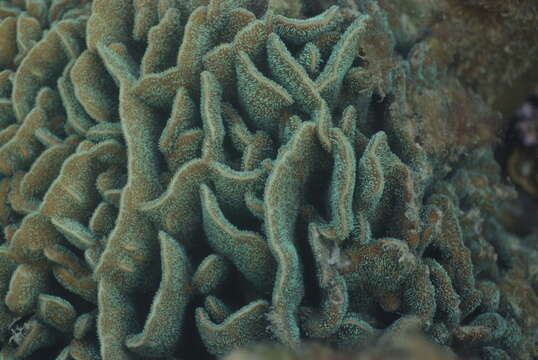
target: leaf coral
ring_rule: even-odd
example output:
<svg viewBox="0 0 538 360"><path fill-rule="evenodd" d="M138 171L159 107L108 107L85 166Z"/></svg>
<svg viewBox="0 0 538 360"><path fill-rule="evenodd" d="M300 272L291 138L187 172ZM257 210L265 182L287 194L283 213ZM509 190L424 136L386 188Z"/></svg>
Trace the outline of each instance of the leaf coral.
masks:
<svg viewBox="0 0 538 360"><path fill-rule="evenodd" d="M503 253L503 246L473 240L459 211L470 203L485 207L487 195L463 198L460 181L480 181L480 174L466 168L454 176L436 175L423 148L404 132L405 79L411 67L401 58L373 91L362 53L368 38L389 28L379 28L383 14L373 1L362 13L352 14L334 6L311 18L295 19L272 13L264 0L165 1L95 0L90 6L83 1L57 0L1 3L0 75L0 216L5 242L0 247L0 318L1 356L22 359L38 352L62 359L131 359L222 356L239 347L259 340L274 340L296 349L304 339L315 339L350 349L384 334L394 334L416 325L437 342L458 351L518 355L522 336L517 323L488 294L499 294L491 275L479 277L497 266L495 257L483 258L480 247ZM9 340L12 323L23 321L15 342Z"/></svg>

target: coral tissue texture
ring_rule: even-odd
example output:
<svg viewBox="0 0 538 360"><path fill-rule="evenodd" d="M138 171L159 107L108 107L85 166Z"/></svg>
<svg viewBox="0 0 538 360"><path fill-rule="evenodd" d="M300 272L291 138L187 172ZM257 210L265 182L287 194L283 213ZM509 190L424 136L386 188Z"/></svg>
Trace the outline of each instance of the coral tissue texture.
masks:
<svg viewBox="0 0 538 360"><path fill-rule="evenodd" d="M526 315L537 297L527 285L525 271L514 274L514 249L520 249L502 224L499 205L509 192L499 183L498 168L488 149L476 149L455 165L417 141L405 89L422 67L420 45L405 58L397 54L388 21L375 1L364 1L355 11L334 6L311 18L289 18L271 11L263 0L26 0L0 1L0 222L4 231L0 253L0 338L2 359L200 359L224 356L234 349L258 341L275 341L295 350L306 340L315 340L343 349L355 349L373 340L418 328L448 352L491 359L531 359L534 350L532 335L537 322ZM527 297L512 298L526 290Z"/></svg>

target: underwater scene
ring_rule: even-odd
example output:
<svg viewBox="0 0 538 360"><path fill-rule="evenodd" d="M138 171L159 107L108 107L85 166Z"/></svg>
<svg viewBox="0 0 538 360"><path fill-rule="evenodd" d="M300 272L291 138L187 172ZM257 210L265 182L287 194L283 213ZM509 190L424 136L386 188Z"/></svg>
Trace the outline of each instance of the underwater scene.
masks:
<svg viewBox="0 0 538 360"><path fill-rule="evenodd" d="M0 0L0 360L212 360L538 360L538 1L527 0Z"/></svg>

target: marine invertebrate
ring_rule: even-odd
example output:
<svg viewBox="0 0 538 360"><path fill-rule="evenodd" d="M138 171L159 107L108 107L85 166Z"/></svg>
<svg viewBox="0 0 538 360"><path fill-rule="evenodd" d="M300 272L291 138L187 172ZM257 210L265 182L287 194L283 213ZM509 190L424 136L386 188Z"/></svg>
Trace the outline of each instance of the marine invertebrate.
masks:
<svg viewBox="0 0 538 360"><path fill-rule="evenodd" d="M442 69L450 69L460 82L480 95L489 105L509 116L533 88L537 80L534 62L538 49L536 45L537 36L534 26L537 20L538 8L534 1L439 0L407 0L396 2L384 0L378 0L380 6L387 12L392 29L398 42L398 48L405 53L419 42L428 43L433 49L432 56ZM488 55L493 49L502 49L495 58Z"/></svg>
<svg viewBox="0 0 538 360"><path fill-rule="evenodd" d="M521 356L519 326L493 302L482 301L482 292L497 293L494 282L484 282L477 267L496 266L496 257L480 257L481 249L502 252L503 246L471 241L460 214L462 193L453 190L460 179L483 179L468 169L450 177L409 131L405 80L415 69L393 53L394 41L383 11L372 1L359 13L343 12L336 5L309 19L293 19L267 11L267 2L254 0L162 1L94 0L89 18L83 10L73 19L59 20L21 61L0 77L6 125L1 134L2 215L5 243L0 250L2 294L6 294L0 318L4 332L13 320L24 315L32 321L27 335L17 344L4 342L3 355L22 358L48 347L62 358L128 359L220 355L251 342L270 339L295 349L307 337L345 348L359 346L370 338L418 327L441 344L466 351ZM470 196L464 200L482 206L482 198ZM488 184L484 197L492 198Z"/></svg>
<svg viewBox="0 0 538 360"><path fill-rule="evenodd" d="M537 183L538 179L537 174L537 166L535 158L538 141L538 112L535 99L532 97L521 106L517 113L513 128L513 134L517 140L510 152L512 153L508 156L507 163L507 170L512 180L529 194L536 197L538 193Z"/></svg>

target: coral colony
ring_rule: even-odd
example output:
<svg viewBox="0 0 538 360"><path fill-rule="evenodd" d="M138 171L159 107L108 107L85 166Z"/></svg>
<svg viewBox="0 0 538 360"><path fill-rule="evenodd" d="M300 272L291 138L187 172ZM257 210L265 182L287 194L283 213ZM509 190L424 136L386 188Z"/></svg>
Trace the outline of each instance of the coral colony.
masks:
<svg viewBox="0 0 538 360"><path fill-rule="evenodd" d="M474 151L452 168L415 140L406 91L410 77L429 77L420 44L405 57L394 53L395 41L384 12L375 1L364 1L356 12L333 5L312 18L293 19L271 11L263 0L54 0L0 1L0 218L4 239L0 251L0 338L2 359L208 359L227 355L232 350L256 342L275 342L294 350L312 340L342 350L358 349L382 336L395 336L409 328L420 328L428 339L450 353L495 360L531 358L532 338L511 298L511 288L501 281L514 264L512 236L504 227L498 212L509 191L500 182L499 169L488 148ZM377 63L370 38L383 56Z"/></svg>

